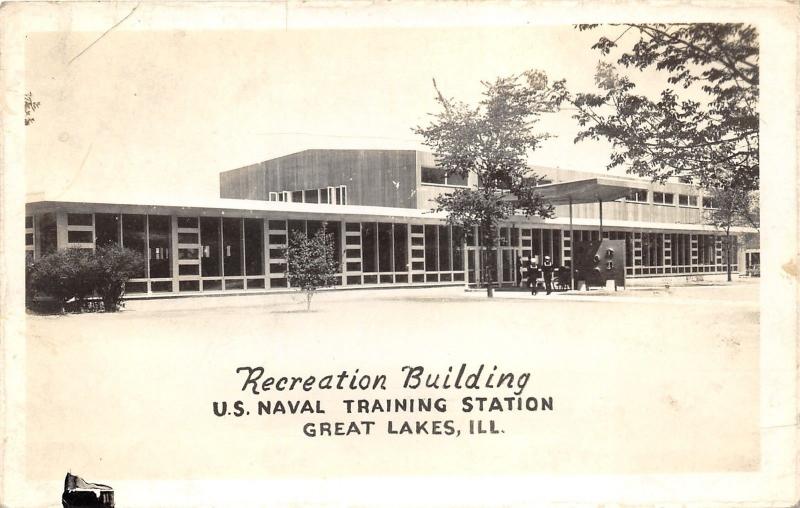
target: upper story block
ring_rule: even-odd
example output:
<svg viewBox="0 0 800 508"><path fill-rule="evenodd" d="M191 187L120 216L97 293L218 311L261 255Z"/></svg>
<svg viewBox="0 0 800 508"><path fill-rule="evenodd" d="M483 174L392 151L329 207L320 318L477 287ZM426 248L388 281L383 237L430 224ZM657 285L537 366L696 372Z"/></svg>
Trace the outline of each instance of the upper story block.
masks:
<svg viewBox="0 0 800 508"><path fill-rule="evenodd" d="M430 200L437 195L468 183L462 178L451 178L436 169L432 154L413 150L351 150L311 149L221 173L220 178L220 197L227 198L341 204L406 208L428 208Z"/></svg>
<svg viewBox="0 0 800 508"><path fill-rule="evenodd" d="M433 197L460 187L476 185L473 175L469 179L446 174L436 167L433 153L409 150L311 149L220 173L220 196L224 198L340 204L417 209L431 209ZM694 186L678 183L656 184L641 178L544 167L531 167L532 171L545 178L545 184L558 184L602 177L629 189L628 197L604 203L603 214L605 219L651 223L703 224L703 209L715 206ZM599 203L582 201L573 207L574 218L599 219ZM568 216L568 206L558 205L555 212L559 216Z"/></svg>

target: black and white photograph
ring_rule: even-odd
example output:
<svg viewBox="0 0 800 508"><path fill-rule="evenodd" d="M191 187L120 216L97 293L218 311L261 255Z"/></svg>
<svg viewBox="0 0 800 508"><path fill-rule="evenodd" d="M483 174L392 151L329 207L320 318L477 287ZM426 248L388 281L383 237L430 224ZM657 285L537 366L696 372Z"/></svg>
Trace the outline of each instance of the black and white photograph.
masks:
<svg viewBox="0 0 800 508"><path fill-rule="evenodd" d="M796 195L797 5L790 2L683 3L593 2L570 4L511 2L283 2L6 3L0 9L4 98L2 176L3 440L0 504L13 507L254 506L790 506L797 502L797 199Z"/></svg>

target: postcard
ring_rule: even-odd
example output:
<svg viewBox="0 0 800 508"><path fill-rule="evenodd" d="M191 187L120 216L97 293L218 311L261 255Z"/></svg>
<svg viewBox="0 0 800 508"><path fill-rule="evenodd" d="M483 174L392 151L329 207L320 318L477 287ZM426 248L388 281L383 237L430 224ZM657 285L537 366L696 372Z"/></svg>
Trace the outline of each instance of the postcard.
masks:
<svg viewBox="0 0 800 508"><path fill-rule="evenodd" d="M6 506L591 506L599 505L788 506L797 503L797 4L790 2L551 2L122 2L4 3L0 9L0 63L3 69L2 234L3 437L0 503Z"/></svg>

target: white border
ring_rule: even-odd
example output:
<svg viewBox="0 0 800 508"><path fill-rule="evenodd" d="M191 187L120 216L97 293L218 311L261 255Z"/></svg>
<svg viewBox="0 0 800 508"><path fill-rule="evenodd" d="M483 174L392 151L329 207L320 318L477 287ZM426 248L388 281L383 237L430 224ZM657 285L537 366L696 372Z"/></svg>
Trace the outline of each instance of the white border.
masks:
<svg viewBox="0 0 800 508"><path fill-rule="evenodd" d="M479 478L392 477L322 480L125 482L114 487L142 493L140 499L126 499L125 506L150 506L154 503L187 506L382 505L458 506L627 503L636 505L671 503L711 505L788 506L797 502L797 281L796 110L797 6L787 2L754 2L660 3L552 2L539 4L510 2L450 3L391 2L287 3L142 3L124 25L124 30L209 29L285 29L357 26L527 25L565 23L565 11L572 22L646 21L744 21L757 24L761 34L762 223L761 394L761 469L758 473L674 475L536 476ZM3 358L3 437L0 494L5 506L26 506L23 500L43 486L25 479L25 336L23 301L23 262L24 145L23 112L25 31L103 31L127 15L136 4L117 2L112 4L78 3L5 3L0 10L0 78L3 84L2 193L0 282Z"/></svg>

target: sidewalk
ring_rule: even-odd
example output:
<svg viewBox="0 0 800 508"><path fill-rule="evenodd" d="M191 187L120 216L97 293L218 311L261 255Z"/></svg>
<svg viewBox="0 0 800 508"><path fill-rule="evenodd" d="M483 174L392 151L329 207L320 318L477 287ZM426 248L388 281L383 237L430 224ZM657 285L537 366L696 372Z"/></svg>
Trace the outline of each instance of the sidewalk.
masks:
<svg viewBox="0 0 800 508"><path fill-rule="evenodd" d="M495 298L521 300L539 300L565 302L589 302L642 303L674 305L692 305L705 304L759 307L759 286L757 282L746 282L720 283L715 285L703 284L694 286L662 287L631 287L624 290L612 291L601 289L594 289L586 291L555 291L548 295L541 289L535 297L526 289L501 289L494 292ZM471 290L466 293L475 297L486 297L486 290Z"/></svg>

